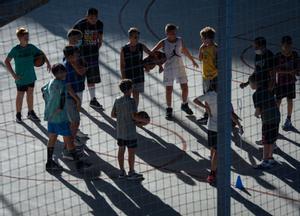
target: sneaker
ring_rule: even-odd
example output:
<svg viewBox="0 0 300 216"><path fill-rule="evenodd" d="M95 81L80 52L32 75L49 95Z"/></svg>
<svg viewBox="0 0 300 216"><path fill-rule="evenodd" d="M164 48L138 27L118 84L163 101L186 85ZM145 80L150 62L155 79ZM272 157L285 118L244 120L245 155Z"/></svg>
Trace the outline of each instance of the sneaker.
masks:
<svg viewBox="0 0 300 216"><path fill-rule="evenodd" d="M37 116L35 112L32 110L33 111L29 111L28 114L27 118L32 120L33 121L40 121L40 120Z"/></svg>
<svg viewBox="0 0 300 216"><path fill-rule="evenodd" d="M181 110L185 112L189 115L193 115L193 112L190 108L187 102L186 104L182 104L181 106Z"/></svg>
<svg viewBox="0 0 300 216"><path fill-rule="evenodd" d="M293 127L293 126L290 120L288 119L286 119L284 125L282 127L283 130L287 131L292 129Z"/></svg>
<svg viewBox="0 0 300 216"><path fill-rule="evenodd" d="M127 179L130 180L138 180L143 179L143 175L135 172L136 171L130 171L127 176Z"/></svg>
<svg viewBox="0 0 300 216"><path fill-rule="evenodd" d="M62 154L62 158L65 159L72 161L74 160L74 158L72 154L66 149L63 149Z"/></svg>
<svg viewBox="0 0 300 216"><path fill-rule="evenodd" d="M208 117L206 116L202 117L202 118L197 120L198 123L202 125L206 125L208 121Z"/></svg>
<svg viewBox="0 0 300 216"><path fill-rule="evenodd" d="M167 119L171 119L173 116L173 109L171 108L166 108L166 117Z"/></svg>
<svg viewBox="0 0 300 216"><path fill-rule="evenodd" d="M270 166L274 166L276 163L276 162L273 157L268 159L268 164L269 162Z"/></svg>
<svg viewBox="0 0 300 216"><path fill-rule="evenodd" d="M16 122L18 123L22 123L23 121L22 122L22 117L21 113L18 112L16 115Z"/></svg>
<svg viewBox="0 0 300 216"><path fill-rule="evenodd" d="M127 177L126 172L125 170L121 170L119 175L118 176L119 179L123 179Z"/></svg>
<svg viewBox="0 0 300 216"><path fill-rule="evenodd" d="M95 109L102 109L103 108L101 104L100 106L100 103L96 100L98 99L94 98L90 101L90 107L94 108Z"/></svg>
<svg viewBox="0 0 300 216"><path fill-rule="evenodd" d="M83 133L82 131L78 130L76 136L80 138L88 138L88 134Z"/></svg>
<svg viewBox="0 0 300 216"><path fill-rule="evenodd" d="M254 167L256 169L269 169L273 166L269 163L269 160L263 160L262 162Z"/></svg>
<svg viewBox="0 0 300 216"><path fill-rule="evenodd" d="M207 182L210 184L214 183L216 179L216 174L213 172L212 172L208 175L207 180Z"/></svg>
<svg viewBox="0 0 300 216"><path fill-rule="evenodd" d="M53 160L49 160L48 162L47 160L46 166L46 170L49 171L59 171L63 170L63 167L62 167L54 161Z"/></svg>
<svg viewBox="0 0 300 216"><path fill-rule="evenodd" d="M262 140L259 140L255 142L257 146L258 145L263 145L263 144Z"/></svg>

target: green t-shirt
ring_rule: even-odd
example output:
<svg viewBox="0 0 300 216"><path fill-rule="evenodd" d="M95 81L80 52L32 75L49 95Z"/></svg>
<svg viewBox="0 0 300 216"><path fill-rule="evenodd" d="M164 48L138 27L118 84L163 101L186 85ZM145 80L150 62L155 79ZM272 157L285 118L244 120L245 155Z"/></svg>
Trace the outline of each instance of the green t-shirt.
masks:
<svg viewBox="0 0 300 216"><path fill-rule="evenodd" d="M15 63L15 72L19 77L20 75L20 80L16 80L16 84L19 85L25 85L33 83L37 78L36 77L34 66L34 57L37 53L38 54L42 52L38 48L31 44L29 44L25 47L20 46L22 45L16 45L16 46L12 48L8 55L9 58L14 59Z"/></svg>
<svg viewBox="0 0 300 216"><path fill-rule="evenodd" d="M52 123L58 123L69 122L69 121L66 110L66 105L65 101L67 96L67 92L66 88L65 81L61 80L53 79L47 84L46 92L47 90L48 97L46 101L44 115L44 120L49 122ZM61 109L61 112L57 112L58 109Z"/></svg>

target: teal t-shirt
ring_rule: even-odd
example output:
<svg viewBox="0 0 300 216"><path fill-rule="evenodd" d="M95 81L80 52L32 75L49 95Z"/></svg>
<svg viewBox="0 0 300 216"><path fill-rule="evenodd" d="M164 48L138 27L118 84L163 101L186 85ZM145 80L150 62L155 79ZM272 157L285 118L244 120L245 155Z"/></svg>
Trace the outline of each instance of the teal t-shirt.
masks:
<svg viewBox="0 0 300 216"><path fill-rule="evenodd" d="M69 120L67 116L66 105L65 101L67 96L67 92L66 87L64 80L62 80L52 79L47 85L46 92L47 90L48 97L46 101L45 108L44 116L44 120L49 122L52 123L60 123L69 122ZM58 109L61 109L61 112L57 112Z"/></svg>
<svg viewBox="0 0 300 216"><path fill-rule="evenodd" d="M9 58L14 59L15 63L15 72L19 77L20 75L20 80L16 80L16 84L19 85L25 85L33 83L37 78L36 77L34 66L34 57L37 53L38 54L42 52L38 48L31 44L29 44L25 47L20 46L22 45L16 45L16 46L12 48L8 55Z"/></svg>

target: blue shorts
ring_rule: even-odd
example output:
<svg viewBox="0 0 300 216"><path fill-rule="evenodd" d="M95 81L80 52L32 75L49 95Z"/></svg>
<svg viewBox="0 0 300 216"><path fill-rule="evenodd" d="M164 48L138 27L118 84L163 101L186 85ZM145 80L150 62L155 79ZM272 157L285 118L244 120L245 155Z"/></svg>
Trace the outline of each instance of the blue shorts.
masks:
<svg viewBox="0 0 300 216"><path fill-rule="evenodd" d="M52 123L48 122L48 132L54 134L64 136L71 136L70 123L66 122L62 123Z"/></svg>

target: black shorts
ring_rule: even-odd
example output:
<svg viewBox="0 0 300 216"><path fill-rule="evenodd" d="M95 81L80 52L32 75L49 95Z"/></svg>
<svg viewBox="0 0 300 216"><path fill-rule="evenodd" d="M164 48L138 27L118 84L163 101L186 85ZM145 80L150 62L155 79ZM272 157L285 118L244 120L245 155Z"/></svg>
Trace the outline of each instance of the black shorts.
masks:
<svg viewBox="0 0 300 216"><path fill-rule="evenodd" d="M93 55L95 56L91 57L85 59L87 66L86 76L87 78L87 83L90 84L100 83L101 81L99 65L99 59L98 61L99 55Z"/></svg>
<svg viewBox="0 0 300 216"><path fill-rule="evenodd" d="M207 80L203 79L202 85L203 89L203 92L204 94L210 90L210 89L214 84L215 89L216 87L217 89L218 77L215 77L215 78L211 80Z"/></svg>
<svg viewBox="0 0 300 216"><path fill-rule="evenodd" d="M279 133L279 124L263 124L262 127L262 144L275 144L276 141L278 137Z"/></svg>
<svg viewBox="0 0 300 216"><path fill-rule="evenodd" d="M137 146L137 142L136 138L135 140L128 140L118 139L118 140L117 142L118 146L122 147L120 146L124 146L128 148L136 148Z"/></svg>
<svg viewBox="0 0 300 216"><path fill-rule="evenodd" d="M27 88L34 88L35 84L34 82L29 84L23 85L18 85L17 83L16 87L17 85L17 91L24 92L25 92L29 89Z"/></svg>
<svg viewBox="0 0 300 216"><path fill-rule="evenodd" d="M212 148L217 149L217 138L218 134L217 132L208 130L208 146Z"/></svg>
<svg viewBox="0 0 300 216"><path fill-rule="evenodd" d="M288 99L295 99L296 97L296 90L295 83L292 83L284 85L279 85L277 86L275 92L277 101L278 100L280 100L286 97Z"/></svg>

